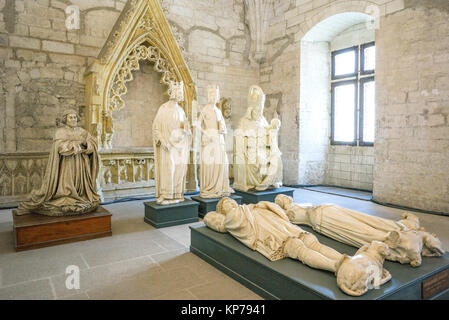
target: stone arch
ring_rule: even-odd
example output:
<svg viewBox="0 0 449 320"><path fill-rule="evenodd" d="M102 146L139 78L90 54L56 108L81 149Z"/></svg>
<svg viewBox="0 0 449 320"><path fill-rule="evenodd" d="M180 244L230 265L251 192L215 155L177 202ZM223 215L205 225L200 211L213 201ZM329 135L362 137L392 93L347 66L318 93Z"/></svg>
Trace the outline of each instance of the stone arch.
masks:
<svg viewBox="0 0 449 320"><path fill-rule="evenodd" d="M330 3L327 7L323 8L318 8L313 11L305 20L302 24L301 29L297 35L297 37L301 39L315 26L326 19L335 15L343 13L352 12L363 13L369 15L369 10L370 6L374 6L379 7L375 2L367 1L360 1L344 0L342 1L335 1Z"/></svg>
<svg viewBox="0 0 449 320"><path fill-rule="evenodd" d="M336 146L328 144L331 133L331 98L329 77L331 70L331 43L338 35L352 27L369 22L374 17L368 13L374 12L370 6L375 4L368 1L339 1L333 3L317 12L309 15L298 35L300 51L299 80L300 87L298 92L299 108L298 112L301 123L299 127L299 156L301 160L299 164L299 179L302 184L322 184L358 188L362 189L360 181L347 178L339 178L340 168L334 159L336 153L341 152L343 147ZM374 34L373 28L365 27L368 39ZM344 171L352 176L356 171L348 166ZM351 185L339 184L351 180ZM316 63L313 68L309 67L312 61ZM358 147L351 150L351 157L353 151L358 152Z"/></svg>
<svg viewBox="0 0 449 320"><path fill-rule="evenodd" d="M116 66L109 78L110 79L106 86L106 105L109 111L119 110L125 106L125 102L120 98L127 93L126 83L132 81L134 78L132 72L140 69L140 61L145 60L154 63L154 71L161 73L161 78L160 82L168 86L171 81L176 81L180 78L174 74L173 70L170 66L168 61L164 58L165 54L157 46L145 45L149 40L145 38L141 39L139 38L133 45L128 48L128 52L123 58L122 62Z"/></svg>
<svg viewBox="0 0 449 320"><path fill-rule="evenodd" d="M195 85L168 23L161 8L160 1L156 0L130 0L123 10L97 60L90 66L86 75L86 129L98 138L100 147L104 149L112 149L111 143L114 127L111 111L122 109L125 105L122 96L127 93L126 83L133 80L132 72L140 69L139 61L146 60L153 62L155 71L161 73L161 84L168 85L170 81L184 81L185 100L182 105L187 115L191 120L191 112L192 102L196 97Z"/></svg>

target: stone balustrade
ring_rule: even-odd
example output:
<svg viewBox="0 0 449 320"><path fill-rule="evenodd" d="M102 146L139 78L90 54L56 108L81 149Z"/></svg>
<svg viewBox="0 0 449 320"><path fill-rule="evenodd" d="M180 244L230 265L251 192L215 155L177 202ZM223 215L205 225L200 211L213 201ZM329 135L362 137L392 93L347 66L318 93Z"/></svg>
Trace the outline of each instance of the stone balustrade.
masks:
<svg viewBox="0 0 449 320"><path fill-rule="evenodd" d="M154 170L154 157L153 148L133 148L131 149L117 149L100 151L100 173L98 177L97 184L102 194L104 202L126 197L139 196L149 196L154 195L155 191ZM32 152L28 153L0 153L0 208L13 207L25 199L32 190L40 187L44 176L49 153L45 152Z"/></svg>

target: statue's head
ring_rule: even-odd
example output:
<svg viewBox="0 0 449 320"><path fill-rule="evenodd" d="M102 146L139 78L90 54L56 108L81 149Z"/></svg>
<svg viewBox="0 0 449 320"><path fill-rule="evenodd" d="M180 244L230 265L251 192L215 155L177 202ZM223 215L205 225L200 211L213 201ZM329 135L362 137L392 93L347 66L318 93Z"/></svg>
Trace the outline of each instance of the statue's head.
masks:
<svg viewBox="0 0 449 320"><path fill-rule="evenodd" d="M230 212L234 209L238 207L238 203L234 200L230 198L226 197L224 197L218 202L216 208L216 212L221 213L225 215Z"/></svg>
<svg viewBox="0 0 449 320"><path fill-rule="evenodd" d="M216 105L219 100L220 97L219 88L217 85L208 85L207 90L208 98L208 102L209 104Z"/></svg>
<svg viewBox="0 0 449 320"><path fill-rule="evenodd" d="M62 123L71 127L77 127L78 123L80 120L80 119L77 112L75 110L71 109L68 109L64 111L62 117Z"/></svg>
<svg viewBox="0 0 449 320"><path fill-rule="evenodd" d="M169 90L170 100L175 100L176 102L180 102L184 101L184 85L182 81L180 82L170 82L170 88Z"/></svg>
<svg viewBox="0 0 449 320"><path fill-rule="evenodd" d="M275 199L275 203L285 210L289 209L292 206L293 202L293 198L289 196L282 194L278 194Z"/></svg>
<svg viewBox="0 0 449 320"><path fill-rule="evenodd" d="M262 117L263 115L264 108L265 102L265 95L263 91L259 86L255 85L254 85L249 88L248 102L248 112L247 117L251 119L256 120Z"/></svg>

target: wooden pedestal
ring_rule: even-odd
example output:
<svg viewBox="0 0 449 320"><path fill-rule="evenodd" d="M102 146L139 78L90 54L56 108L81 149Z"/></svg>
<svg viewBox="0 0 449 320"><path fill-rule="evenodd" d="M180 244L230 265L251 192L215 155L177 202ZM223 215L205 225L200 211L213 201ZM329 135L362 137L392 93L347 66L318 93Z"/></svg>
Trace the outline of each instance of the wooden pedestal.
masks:
<svg viewBox="0 0 449 320"><path fill-rule="evenodd" d="M105 209L100 207L94 212L89 214L77 216L52 217L36 214L30 214L21 216L17 216L13 209L13 218L15 245L16 251L20 251L50 246L59 244L110 236L112 235L111 224L111 214Z"/></svg>

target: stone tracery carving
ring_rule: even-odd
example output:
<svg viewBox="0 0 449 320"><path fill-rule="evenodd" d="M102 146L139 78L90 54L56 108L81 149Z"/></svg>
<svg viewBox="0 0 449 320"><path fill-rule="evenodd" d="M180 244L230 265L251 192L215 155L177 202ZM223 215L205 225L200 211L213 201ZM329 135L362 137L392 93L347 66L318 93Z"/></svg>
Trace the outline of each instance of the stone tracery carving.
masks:
<svg viewBox="0 0 449 320"><path fill-rule="evenodd" d="M123 100L121 97L127 93L126 83L133 80L132 71L140 70L140 64L138 63L142 60L147 60L154 63L154 71L162 73L161 82L169 86L170 81L176 81L176 77L174 76L173 71L166 60L163 58L159 49L157 47L141 45L133 47L128 56L124 60L121 66L116 71L110 88L108 100L108 110L115 111L122 109L125 105Z"/></svg>

